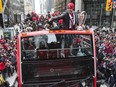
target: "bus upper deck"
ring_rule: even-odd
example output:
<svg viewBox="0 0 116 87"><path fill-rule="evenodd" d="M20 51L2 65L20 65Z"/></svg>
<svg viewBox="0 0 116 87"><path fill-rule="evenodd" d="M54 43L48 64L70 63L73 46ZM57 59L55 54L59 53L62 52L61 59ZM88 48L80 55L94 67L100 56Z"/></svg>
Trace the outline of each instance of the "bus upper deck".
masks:
<svg viewBox="0 0 116 87"><path fill-rule="evenodd" d="M17 45L18 49L18 53L17 57L18 61L18 79L20 87L46 87L55 84L55 83L63 80L64 81L65 79L65 84L70 87L70 85L77 83L80 79L84 79L90 76L93 76L91 84L92 86L95 85L96 73L96 68L94 46L94 41L92 32L88 30L82 31L72 30L50 30L46 31L30 32L19 34L18 39L18 43Z"/></svg>

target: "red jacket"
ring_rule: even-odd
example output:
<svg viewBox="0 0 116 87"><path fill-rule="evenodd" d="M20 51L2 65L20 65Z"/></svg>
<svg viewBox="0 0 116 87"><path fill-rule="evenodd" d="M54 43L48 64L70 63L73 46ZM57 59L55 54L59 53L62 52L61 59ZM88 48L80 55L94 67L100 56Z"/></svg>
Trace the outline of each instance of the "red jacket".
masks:
<svg viewBox="0 0 116 87"><path fill-rule="evenodd" d="M4 70L5 68L5 66L3 62L0 62L0 70Z"/></svg>

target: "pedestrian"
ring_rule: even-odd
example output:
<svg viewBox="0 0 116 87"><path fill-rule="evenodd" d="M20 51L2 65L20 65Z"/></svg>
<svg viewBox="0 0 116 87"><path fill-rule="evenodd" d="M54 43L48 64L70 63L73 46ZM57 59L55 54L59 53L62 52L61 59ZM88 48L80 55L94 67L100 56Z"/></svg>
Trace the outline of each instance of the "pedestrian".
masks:
<svg viewBox="0 0 116 87"><path fill-rule="evenodd" d="M12 76L13 76L12 67L11 60L10 62L7 58L5 65L7 70L7 73L9 77Z"/></svg>
<svg viewBox="0 0 116 87"><path fill-rule="evenodd" d="M97 57L98 59L98 64L102 64L101 63L104 57L103 53L101 49L102 48L99 48Z"/></svg>
<svg viewBox="0 0 116 87"><path fill-rule="evenodd" d="M12 65L11 69L12 67L12 73L14 73L14 70L17 71L16 63L17 65L16 56L13 54L11 54L11 58L10 59Z"/></svg>

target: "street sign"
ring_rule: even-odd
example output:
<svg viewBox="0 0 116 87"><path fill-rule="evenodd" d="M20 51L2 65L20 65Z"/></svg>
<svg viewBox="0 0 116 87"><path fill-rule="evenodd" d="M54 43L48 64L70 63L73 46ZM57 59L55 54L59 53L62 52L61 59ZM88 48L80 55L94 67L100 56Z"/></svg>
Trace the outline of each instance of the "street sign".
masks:
<svg viewBox="0 0 116 87"><path fill-rule="evenodd" d="M113 7L112 3L113 4L112 0L107 0L106 3L106 11L112 11L112 5Z"/></svg>
<svg viewBox="0 0 116 87"><path fill-rule="evenodd" d="M3 32L4 37L7 38L11 39L11 32Z"/></svg>
<svg viewBox="0 0 116 87"><path fill-rule="evenodd" d="M0 0L0 13L2 13L2 0Z"/></svg>

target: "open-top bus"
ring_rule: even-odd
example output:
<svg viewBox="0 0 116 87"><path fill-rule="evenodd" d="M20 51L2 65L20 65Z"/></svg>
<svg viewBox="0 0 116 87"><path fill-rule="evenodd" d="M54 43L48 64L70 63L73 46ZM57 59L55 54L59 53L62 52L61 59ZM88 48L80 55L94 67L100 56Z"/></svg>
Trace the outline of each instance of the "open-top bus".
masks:
<svg viewBox="0 0 116 87"><path fill-rule="evenodd" d="M96 57L94 41L94 37L93 33L89 30L77 31L79 30L51 30L43 31L45 30L41 31L33 32L28 32L22 33L18 35L17 50L17 56L18 76L18 83L19 87L86 87L84 86L91 87L96 87Z"/></svg>

